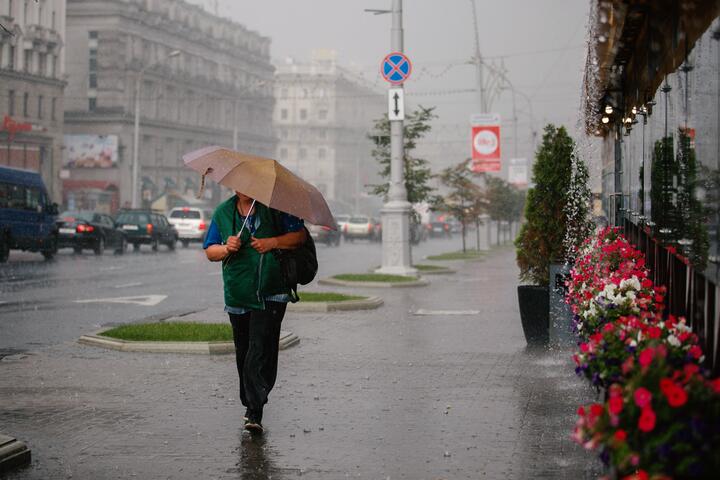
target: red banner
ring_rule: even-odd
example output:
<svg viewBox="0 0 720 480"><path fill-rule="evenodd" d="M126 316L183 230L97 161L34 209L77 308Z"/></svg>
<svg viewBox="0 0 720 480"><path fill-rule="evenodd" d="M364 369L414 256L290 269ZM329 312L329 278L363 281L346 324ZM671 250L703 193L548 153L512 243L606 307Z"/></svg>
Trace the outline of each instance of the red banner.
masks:
<svg viewBox="0 0 720 480"><path fill-rule="evenodd" d="M480 115L474 115L471 120L472 126L471 133L472 157L472 170L477 173L490 172L497 172L501 171L500 121L499 115L493 114L484 114Z"/></svg>

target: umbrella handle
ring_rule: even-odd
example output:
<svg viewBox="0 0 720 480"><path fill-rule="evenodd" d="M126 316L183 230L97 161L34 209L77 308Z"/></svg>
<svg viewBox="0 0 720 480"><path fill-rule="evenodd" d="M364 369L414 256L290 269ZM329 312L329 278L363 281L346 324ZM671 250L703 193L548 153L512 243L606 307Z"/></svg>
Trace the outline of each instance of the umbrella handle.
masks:
<svg viewBox="0 0 720 480"><path fill-rule="evenodd" d="M248 214L245 218L240 230L236 236L237 236L239 239L246 225L250 215L255 205L256 201L254 198L249 211ZM224 269L228 263L228 262L232 257L234 254L234 252L223 258L222 265Z"/></svg>

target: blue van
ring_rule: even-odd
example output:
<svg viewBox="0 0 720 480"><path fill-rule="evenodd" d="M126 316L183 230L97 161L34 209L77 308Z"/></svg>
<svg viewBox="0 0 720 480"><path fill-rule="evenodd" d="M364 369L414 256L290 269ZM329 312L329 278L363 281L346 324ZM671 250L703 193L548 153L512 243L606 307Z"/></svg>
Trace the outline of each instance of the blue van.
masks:
<svg viewBox="0 0 720 480"><path fill-rule="evenodd" d="M10 249L17 249L35 252L41 252L46 259L51 259L57 251L57 236L56 217L58 213L58 205L50 202L45 186L39 173L30 171L0 166L0 263L6 262L8 258Z"/></svg>

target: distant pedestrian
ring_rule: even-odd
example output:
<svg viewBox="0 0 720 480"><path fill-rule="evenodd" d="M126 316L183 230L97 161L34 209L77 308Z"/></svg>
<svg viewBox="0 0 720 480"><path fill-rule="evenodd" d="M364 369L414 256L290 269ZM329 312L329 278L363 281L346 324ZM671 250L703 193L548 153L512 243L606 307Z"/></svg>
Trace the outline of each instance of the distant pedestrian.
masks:
<svg viewBox="0 0 720 480"><path fill-rule="evenodd" d="M283 279L279 263L271 252L276 249L293 250L307 241L303 220L270 208L237 191L235 195L218 206L213 216L203 247L209 261L222 261L225 307L232 325L239 379L240 400L245 407L244 426L248 431L262 432L263 408L276 381L280 331L290 292Z"/></svg>

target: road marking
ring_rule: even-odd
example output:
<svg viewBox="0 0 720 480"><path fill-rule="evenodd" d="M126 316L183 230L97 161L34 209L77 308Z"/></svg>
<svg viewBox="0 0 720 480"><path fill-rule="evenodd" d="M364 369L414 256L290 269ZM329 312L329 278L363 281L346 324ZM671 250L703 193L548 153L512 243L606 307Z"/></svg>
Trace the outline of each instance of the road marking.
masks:
<svg viewBox="0 0 720 480"><path fill-rule="evenodd" d="M448 316L452 315L459 316L480 315L480 310L433 310L420 309L412 313L413 315L422 316L429 316L433 315L442 316Z"/></svg>
<svg viewBox="0 0 720 480"><path fill-rule="evenodd" d="M111 298L94 299L84 300L77 300L73 303L110 303L131 304L135 304L145 306L155 306L167 298L167 295L146 295L142 296L119 297Z"/></svg>
<svg viewBox="0 0 720 480"><path fill-rule="evenodd" d="M120 285L116 285L114 288L118 289L123 288L135 287L144 285L140 282L136 282L134 283L129 283Z"/></svg>

